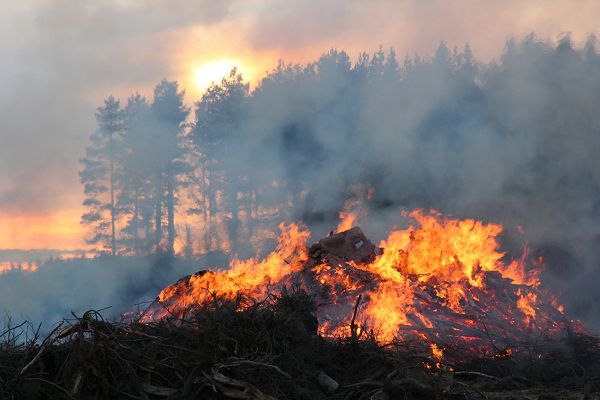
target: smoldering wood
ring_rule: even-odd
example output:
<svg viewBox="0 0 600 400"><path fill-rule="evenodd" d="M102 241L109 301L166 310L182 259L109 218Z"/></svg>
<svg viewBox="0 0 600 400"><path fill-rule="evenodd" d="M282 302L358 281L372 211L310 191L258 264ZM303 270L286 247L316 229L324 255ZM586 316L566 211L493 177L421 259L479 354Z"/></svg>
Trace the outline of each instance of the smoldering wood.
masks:
<svg viewBox="0 0 600 400"><path fill-rule="evenodd" d="M354 227L346 231L331 235L318 241L320 256L326 257L328 261L332 262L341 261L352 261L359 264L369 262L373 260L376 254L376 248L370 240L364 234L360 227ZM314 254L318 248L314 248L312 252Z"/></svg>

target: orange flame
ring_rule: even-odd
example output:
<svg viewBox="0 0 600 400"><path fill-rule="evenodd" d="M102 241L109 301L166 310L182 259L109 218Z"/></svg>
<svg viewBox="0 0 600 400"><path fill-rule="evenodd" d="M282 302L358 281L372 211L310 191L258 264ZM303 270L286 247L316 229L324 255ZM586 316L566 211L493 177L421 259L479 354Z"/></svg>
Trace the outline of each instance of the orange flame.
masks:
<svg viewBox="0 0 600 400"><path fill-rule="evenodd" d="M336 232L342 232L350 229L355 225L357 218L357 216L353 213L342 211L339 213L339 217L341 220L337 227Z"/></svg>
<svg viewBox="0 0 600 400"><path fill-rule="evenodd" d="M517 306L525 315L528 322L535 319L536 314L535 305L537 298L536 294L531 292L523 294L520 290L516 292L519 297L517 301Z"/></svg>
<svg viewBox="0 0 600 400"><path fill-rule="evenodd" d="M380 342L388 342L411 335L428 340L434 360L439 362L444 354L444 345L438 346L439 341L459 341L469 346L488 341L491 336L507 335L518 338L529 333L537 326L545 332L558 332L561 328L562 315L555 298L549 298L536 289L539 284L536 266L526 267L526 257L505 263L505 254L499 250L498 236L504 231L501 225L466 219L462 220L445 217L436 212L427 213L417 210L407 214L414 223L405 229L392 231L380 246L385 250L371 262L358 265L353 262L324 262L310 267L306 248L309 232L299 225L279 226L282 232L276 250L264 259L233 260L228 270L197 275L164 289L158 297L168 311L151 313L147 320L161 318L171 313L180 315L190 306L216 301L215 293L227 299L240 295L253 301L264 299L268 294L292 283L298 284L316 299L318 304L319 334L332 337L351 335L351 320L356 319L354 334L369 329ZM342 231L352 226L355 215L343 213L343 220L337 230Z"/></svg>
<svg viewBox="0 0 600 400"><path fill-rule="evenodd" d="M37 263L17 263L19 264L8 262L0 262L0 275L8 272L12 270L18 270L30 272L35 272L39 267Z"/></svg>
<svg viewBox="0 0 600 400"><path fill-rule="evenodd" d="M177 301L174 307L180 309L196 304L201 304L214 299L216 295L232 299L239 293L256 298L264 297L268 293L270 286L282 280L282 278L302 268L302 263L307 260L306 245L310 233L299 225L286 226L280 223L281 234L276 250L263 260L251 259L245 261L234 259L230 265L230 269L202 275L192 275L188 282L181 281L162 290L158 297L159 301L164 302L175 297ZM167 308L160 315L151 316L155 318L163 318L173 311Z"/></svg>
<svg viewBox="0 0 600 400"><path fill-rule="evenodd" d="M435 361L439 363L440 362L443 360L443 349L439 347L436 343L432 343L431 342L430 347L432 354L432 356Z"/></svg>

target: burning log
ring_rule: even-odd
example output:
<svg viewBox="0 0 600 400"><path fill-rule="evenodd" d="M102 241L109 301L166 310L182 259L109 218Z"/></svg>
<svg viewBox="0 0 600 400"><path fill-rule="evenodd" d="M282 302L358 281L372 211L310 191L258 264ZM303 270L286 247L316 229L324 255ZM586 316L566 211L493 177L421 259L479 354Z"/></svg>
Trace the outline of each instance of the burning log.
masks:
<svg viewBox="0 0 600 400"><path fill-rule="evenodd" d="M318 265L324 262L332 263L341 262L353 262L357 264L367 263L373 261L376 255L376 248L368 238L364 234L360 227L354 227L350 229L321 239L309 249L309 256L311 263Z"/></svg>

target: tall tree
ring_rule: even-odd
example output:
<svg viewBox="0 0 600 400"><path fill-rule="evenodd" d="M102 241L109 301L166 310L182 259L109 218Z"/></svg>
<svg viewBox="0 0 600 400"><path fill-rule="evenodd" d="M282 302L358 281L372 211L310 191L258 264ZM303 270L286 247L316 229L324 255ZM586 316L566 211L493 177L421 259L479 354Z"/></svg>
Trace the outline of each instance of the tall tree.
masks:
<svg viewBox="0 0 600 400"><path fill-rule="evenodd" d="M154 97L150 108L154 125L152 138L155 149L155 197L155 218L156 246L157 252L161 252L162 226L162 204L166 202L167 214L167 225L168 239L166 252L171 255L174 253L175 231L175 207L177 199L177 191L183 182L179 179L190 169L185 156L185 148L183 144L184 132L183 133L184 123L189 113L189 108L184 105L183 99L185 92L179 91L177 82L164 79L154 88Z"/></svg>
<svg viewBox="0 0 600 400"><path fill-rule="evenodd" d="M82 217L82 223L93 226L93 236L88 239L88 243L101 245L113 255L117 255L116 220L118 215L115 203L115 199L117 188L116 171L119 167L117 156L117 152L123 129L123 112L120 107L119 101L111 96L105 101L104 106L98 108L96 114L98 129L90 137L91 143L86 150L86 157L82 159L83 169L80 173L80 178L84 188L85 199L83 205L89 209Z"/></svg>
<svg viewBox="0 0 600 400"><path fill-rule="evenodd" d="M237 244L239 225L240 227L238 197L241 171L235 167L236 163L228 163L227 154L223 146L225 142L241 144L241 135L232 140L241 128L242 115L249 92L249 84L244 82L241 74L234 67L228 75L223 78L220 83L211 85L196 105L196 121L191 133L191 137L198 154L203 157L202 167L209 183L205 190L205 201L204 208L207 225L207 243L210 247L211 236L210 232L217 222L214 218L217 212L217 194L219 190L223 193L231 214L227 228L232 246Z"/></svg>
<svg viewBox="0 0 600 400"><path fill-rule="evenodd" d="M120 155L122 159L122 169L119 179L121 183L121 189L118 199L117 208L124 214L129 216L122 230L127 240L128 249L137 255L150 252L149 239L152 225L151 216L154 203L153 197L154 195L152 183L153 175L153 159L149 157L153 144L149 134L152 123L150 116L150 105L146 99L139 94L135 94L128 99L128 103L124 110L125 125Z"/></svg>
<svg viewBox="0 0 600 400"><path fill-rule="evenodd" d="M400 71L400 67L396 55L396 53L393 48L390 48L386 59L384 67L383 72L384 77L393 80L397 80L401 77L399 75Z"/></svg>
<svg viewBox="0 0 600 400"><path fill-rule="evenodd" d="M370 77L377 79L382 77L385 71L385 56L382 45L380 46L377 52L376 51L370 61L369 68L368 67Z"/></svg>

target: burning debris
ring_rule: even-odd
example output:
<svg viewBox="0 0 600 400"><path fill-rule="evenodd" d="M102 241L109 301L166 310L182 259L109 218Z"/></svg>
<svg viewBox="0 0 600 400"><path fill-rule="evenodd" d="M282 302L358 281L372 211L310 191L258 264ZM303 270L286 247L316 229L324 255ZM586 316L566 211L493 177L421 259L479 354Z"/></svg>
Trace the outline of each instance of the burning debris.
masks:
<svg viewBox="0 0 600 400"><path fill-rule="evenodd" d="M586 333L580 324L566 319L555 299L541 289L536 269L527 266L526 257L506 263L496 241L502 227L470 220L458 220L417 211L410 214L414 223L405 230L393 231L377 248L358 227L331 234L308 248L309 232L298 225L282 226L278 248L264 259L234 260L227 271L200 271L164 289L140 318L119 323L107 323L94 310L58 326L46 339L18 342L18 326L0 334L0 395L0 399L26 398L89 399L112 398L169 399L244 399L248 400L303 399L385 400L400 399L536 399L579 398L600 393L600 342Z"/></svg>
<svg viewBox="0 0 600 400"><path fill-rule="evenodd" d="M277 249L264 259L234 260L227 271L200 271L164 289L156 301L144 314L141 320L146 322L167 319L181 320L193 317L195 310L213 304L238 299L238 312L286 290L303 290L316 303L317 333L325 337L348 338L372 337L380 344L411 340L421 341L428 345L432 356L439 361L482 357L503 357L528 349L530 344L543 340L563 338L574 332L585 332L580 323L567 319L555 298L540 287L538 276L540 266L528 265L525 257L507 262L505 254L499 250L498 236L502 231L502 226L470 220L457 220L434 213L410 212L413 224L406 229L394 231L376 248L358 226L329 236L308 247L309 231L298 225L280 226L282 232Z"/></svg>
<svg viewBox="0 0 600 400"><path fill-rule="evenodd" d="M322 239L310 247L309 252L309 256L310 260L314 266L324 263L348 262L352 261L356 264L361 264L371 262L375 259L377 252L375 247L364 234L360 227L353 227L349 229L336 234L331 233L328 237Z"/></svg>

